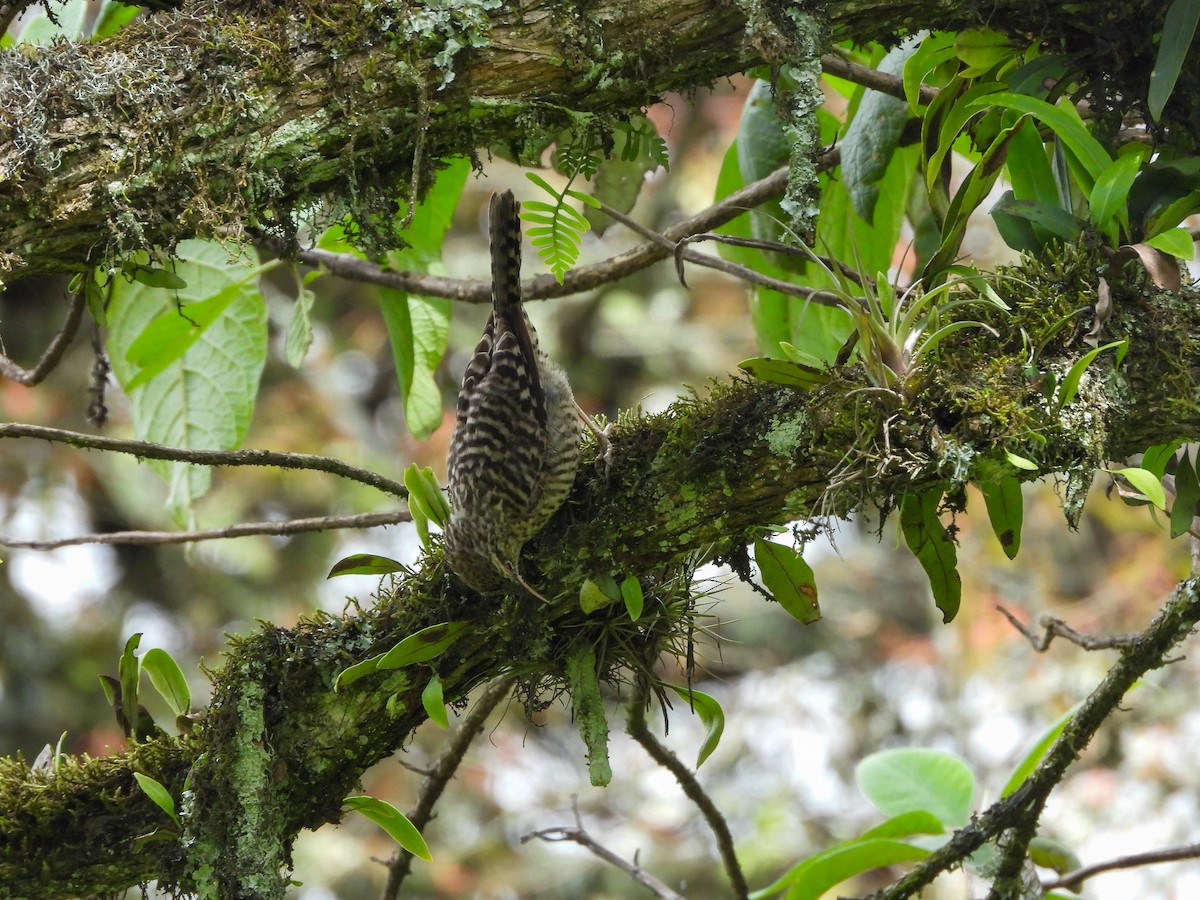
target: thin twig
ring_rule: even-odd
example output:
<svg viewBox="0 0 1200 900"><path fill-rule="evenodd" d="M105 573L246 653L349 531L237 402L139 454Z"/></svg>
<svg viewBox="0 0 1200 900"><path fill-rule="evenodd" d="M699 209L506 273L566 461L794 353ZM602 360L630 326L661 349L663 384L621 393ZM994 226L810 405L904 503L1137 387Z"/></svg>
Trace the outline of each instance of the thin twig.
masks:
<svg viewBox="0 0 1200 900"><path fill-rule="evenodd" d="M306 454L254 449L231 451L176 448L151 442L114 438L21 423L2 423L0 427L0 438L26 438L41 439L85 449L95 449L128 454L141 458L156 459L210 466L256 466L321 471L371 486L383 492L401 497L407 497L407 490L401 483L365 469L350 465L336 458Z"/></svg>
<svg viewBox="0 0 1200 900"><path fill-rule="evenodd" d="M76 334L86 306L85 296L81 292L74 295L64 324L49 343L41 357L32 369L26 370L4 355L0 353L0 374L29 387L37 385L52 371L61 359Z"/></svg>
<svg viewBox="0 0 1200 900"><path fill-rule="evenodd" d="M637 883L654 893L661 900L687 900L682 895L676 892L663 882L634 863L628 862L593 839L583 828L579 814L577 802L573 797L572 807L576 823L575 828L563 827L550 828L524 835L520 839L522 844L535 838L548 842L570 841L579 844L600 858L629 875Z"/></svg>
<svg viewBox="0 0 1200 900"><path fill-rule="evenodd" d="M431 820L436 803L461 763L471 743L481 731L489 715L502 700L509 695L514 679L508 676L491 684L478 699L450 740L449 744L423 783L416 805L407 817L419 831ZM380 900L395 900L403 881L410 871L413 855L406 850L399 850L394 858L387 863L388 878Z"/></svg>
<svg viewBox="0 0 1200 900"><path fill-rule="evenodd" d="M906 101L903 79L854 62L836 54L823 54L821 58L822 70L827 73ZM919 103L927 105L938 95L938 89L921 83L919 90Z"/></svg>
<svg viewBox="0 0 1200 900"><path fill-rule="evenodd" d="M522 295L525 300L541 300L567 296L589 290L630 275L670 256L676 242L689 235L712 230L734 219L748 210L783 195L787 183L788 167L783 166L764 178L733 193L697 214L673 225L655 239L603 261L575 268L566 273L561 284L552 274L540 275L522 284ZM462 302L483 304L491 302L491 282L437 276L421 273L391 271L354 255L315 249L297 251L296 259L304 264L323 267L332 274L348 279L377 284L427 296L442 297ZM835 167L840 159L840 149L833 147L823 153L818 161L819 170ZM280 253L289 252L282 242L264 239L267 248Z"/></svg>
<svg viewBox="0 0 1200 900"><path fill-rule="evenodd" d="M1060 619L1047 615L1042 615L1039 619L1039 624L1045 631L1039 636L1001 605L995 606L1020 633L1028 639L1035 651L1041 653L1046 651L1055 637L1061 637L1087 651L1125 647L1138 638L1138 634L1120 634L1104 636L1095 636L1084 634L1072 628Z"/></svg>
<svg viewBox="0 0 1200 900"><path fill-rule="evenodd" d="M52 550L64 547L87 544L112 545L164 545L257 535L287 535L325 530L370 528L411 521L411 514L405 510L388 512L338 516L327 516L288 520L242 523L220 528L179 532L125 531L89 534L51 540L21 540L0 535L0 545L15 549Z"/></svg>
<svg viewBox="0 0 1200 900"><path fill-rule="evenodd" d="M1084 881L1098 874L1109 871L1133 868L1153 864L1190 859L1200 857L1200 842L1190 845L1124 856L1069 872L1056 879L1042 883L1042 889L1046 891L1062 888L1073 891L1078 891Z"/></svg>
<svg viewBox="0 0 1200 900"><path fill-rule="evenodd" d="M700 785L694 774L673 752L658 741L649 731L645 718L646 698L644 688L629 702L626 729L628 734L643 747L651 758L674 776L685 794L699 809L714 836L735 896L741 900L749 896L748 886L738 860L732 836L724 817Z"/></svg>
<svg viewBox="0 0 1200 900"><path fill-rule="evenodd" d="M1120 657L1072 717L1039 766L1015 791L998 801L952 835L948 841L891 886L872 895L873 900L899 900L915 896L940 874L958 865L983 844L1005 831L1037 819L1046 800L1062 781L1067 771L1119 704L1130 688L1149 671L1162 666L1172 649L1191 634L1200 618L1200 582L1192 577L1180 583L1154 621L1129 644L1122 648Z"/></svg>

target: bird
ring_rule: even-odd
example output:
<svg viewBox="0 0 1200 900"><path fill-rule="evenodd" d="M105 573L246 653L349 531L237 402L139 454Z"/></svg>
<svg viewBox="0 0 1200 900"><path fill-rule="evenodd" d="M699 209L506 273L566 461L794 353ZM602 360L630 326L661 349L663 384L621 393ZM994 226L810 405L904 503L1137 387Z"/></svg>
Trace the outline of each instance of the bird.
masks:
<svg viewBox="0 0 1200 900"><path fill-rule="evenodd" d="M445 555L451 569L469 588L486 593L516 582L538 599L546 599L521 576L519 558L523 545L541 530L566 499L574 481L580 458L580 413L565 372L540 349L536 332L523 309L520 282L521 254L520 205L510 190L492 196L489 220L493 309L467 366L457 400L456 423L449 450L447 476L451 515L444 529Z"/></svg>

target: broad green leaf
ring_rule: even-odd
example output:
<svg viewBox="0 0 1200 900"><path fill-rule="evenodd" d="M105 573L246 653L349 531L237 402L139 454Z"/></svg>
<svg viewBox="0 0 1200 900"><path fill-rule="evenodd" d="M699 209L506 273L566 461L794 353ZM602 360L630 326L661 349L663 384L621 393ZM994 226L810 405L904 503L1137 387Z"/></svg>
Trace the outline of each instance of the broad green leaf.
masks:
<svg viewBox="0 0 1200 900"><path fill-rule="evenodd" d="M1081 869L1083 864L1077 855L1063 843L1041 835L1035 835L1031 840L1029 846L1030 859L1036 866L1050 869L1061 875Z"/></svg>
<svg viewBox="0 0 1200 900"><path fill-rule="evenodd" d="M379 654L352 665L340 671L335 678L333 688L335 693L342 687L347 686L364 677L377 671L379 667L379 662L384 654Z"/></svg>
<svg viewBox="0 0 1200 900"><path fill-rule="evenodd" d="M816 855L806 862L786 896L787 900L820 900L830 889L852 877L867 871L904 862L923 860L930 854L930 850L887 838L873 838L857 841L851 841Z"/></svg>
<svg viewBox="0 0 1200 900"><path fill-rule="evenodd" d="M670 689L680 696L699 717L706 730L704 739L699 750L696 765L697 770L717 747L723 732L725 721L723 710L718 701L710 695L696 690L667 684Z"/></svg>
<svg viewBox="0 0 1200 900"><path fill-rule="evenodd" d="M874 90L866 90L857 109L849 123L842 141L841 164L844 184L857 214L868 223L872 220L883 180L908 119L908 109L905 101ZM905 62L918 48L918 41L910 39L889 51L877 68L880 72L895 76L902 75Z"/></svg>
<svg viewBox="0 0 1200 900"><path fill-rule="evenodd" d="M1054 406L1056 410L1060 410L1075 398L1082 376L1088 367L1100 353L1106 350L1115 348L1117 352L1116 366L1119 366L1128 348L1129 342L1127 338L1120 341L1112 342L1093 349L1078 359L1071 367L1059 386Z"/></svg>
<svg viewBox="0 0 1200 900"><path fill-rule="evenodd" d="M761 357L744 360L738 366L758 380L793 387L808 389L830 382L830 375L827 370L793 361Z"/></svg>
<svg viewBox="0 0 1200 900"><path fill-rule="evenodd" d="M449 728L449 721L444 700L442 683L436 671L431 677L421 695L422 704L430 720L443 729Z"/></svg>
<svg viewBox="0 0 1200 900"><path fill-rule="evenodd" d="M937 141L925 165L927 190L933 191L935 185L943 176L943 164L971 120L985 115L985 110L970 106L974 100L999 91L1004 86L996 82L980 82L970 85L962 94L945 107L937 125Z"/></svg>
<svg viewBox="0 0 1200 900"><path fill-rule="evenodd" d="M644 594L639 581L635 576L628 576L620 583L620 592L631 621L638 621L644 609Z"/></svg>
<svg viewBox="0 0 1200 900"><path fill-rule="evenodd" d="M152 648L145 653L141 661L142 668L149 676L154 687L166 701L176 716L184 715L191 710L190 692L185 676L176 661L166 651L159 648Z"/></svg>
<svg viewBox="0 0 1200 900"><path fill-rule="evenodd" d="M360 813L385 830L399 846L413 855L428 861L432 858L426 843L418 830L408 818L393 806L385 801L369 796L352 796L345 799L344 806L350 810Z"/></svg>
<svg viewBox="0 0 1200 900"><path fill-rule="evenodd" d="M1017 468L1029 471L1037 471L1039 467L1036 463L1024 457L1009 451L1005 451L1005 455L1008 462Z"/></svg>
<svg viewBox="0 0 1200 900"><path fill-rule="evenodd" d="M1152 446L1143 453L1140 465L1161 479L1165 473L1167 465L1175 455L1184 442L1181 438L1168 442Z"/></svg>
<svg viewBox="0 0 1200 900"><path fill-rule="evenodd" d="M1147 239L1143 242L1172 256L1191 262L1195 255L1195 240L1187 228L1172 228Z"/></svg>
<svg viewBox="0 0 1200 900"><path fill-rule="evenodd" d="M218 317L223 314L242 291L242 285L232 284L205 300L200 300L160 316L149 324L128 347L124 358L138 370L124 387L130 391L148 382L180 359L191 349Z"/></svg>
<svg viewBox="0 0 1200 900"><path fill-rule="evenodd" d="M43 45L51 43L55 38L62 37L74 40L84 37L84 26L89 5L88 0L65 0L65 2L55 5L55 14L59 24L55 24L49 17L43 14L31 16L24 24L19 35L19 42Z"/></svg>
<svg viewBox="0 0 1200 900"><path fill-rule="evenodd" d="M585 578L580 588L579 604L582 611L586 614L605 607L622 599L621 592L612 576L604 575L595 579Z"/></svg>
<svg viewBox="0 0 1200 900"><path fill-rule="evenodd" d="M1111 474L1122 476L1140 493L1144 496L1156 507L1161 510L1165 510L1166 498L1165 491L1159 479L1152 473L1140 467L1129 467L1118 469L1104 469Z"/></svg>
<svg viewBox="0 0 1200 900"><path fill-rule="evenodd" d="M180 825L180 820L175 808L175 802L169 791L158 781L141 773L134 772L134 777L140 789L176 823Z"/></svg>
<svg viewBox="0 0 1200 900"><path fill-rule="evenodd" d="M140 7L110 0L104 0L100 14L98 15L93 38L96 39L110 36L119 30L141 11Z"/></svg>
<svg viewBox="0 0 1200 900"><path fill-rule="evenodd" d="M378 669L395 669L434 659L447 649L469 626L469 621L455 621L427 627L406 637L383 655L378 664Z"/></svg>
<svg viewBox="0 0 1200 900"><path fill-rule="evenodd" d="M755 560L760 570L763 583L784 609L802 624L811 624L821 618L814 573L799 552L789 547L759 538L754 543Z"/></svg>
<svg viewBox="0 0 1200 900"><path fill-rule="evenodd" d="M943 614L943 621L949 623L955 616L960 606L962 583L957 568L957 554L955 545L936 513L942 496L942 488L936 488L920 494L908 493L902 498L900 510L900 525L907 545L917 558L928 577L936 604Z"/></svg>
<svg viewBox="0 0 1200 900"><path fill-rule="evenodd" d="M987 28L965 30L956 35L954 44L956 56L969 66L980 71L986 71L998 63L1015 55L1015 50L1005 34Z"/></svg>
<svg viewBox="0 0 1200 900"><path fill-rule="evenodd" d="M989 212L1008 243L1008 235L1002 232L1007 219L1015 219L1028 222L1037 229L1042 229L1046 237L1056 237L1067 242L1076 240L1087 223L1056 205L1034 200L1017 200L1011 192L1005 192ZM1043 236L1037 235L1034 242L1035 248L1044 244Z"/></svg>
<svg viewBox="0 0 1200 900"><path fill-rule="evenodd" d="M187 287L174 292L117 279L112 286L108 315L108 348L114 374L129 394L135 435L141 439L189 449L236 449L248 430L267 350L267 313L255 283L259 269L231 260L229 250L215 243L191 240L178 244L176 270L187 282ZM140 368L127 357L137 338L158 320L169 322L170 340L177 340L180 325L192 332L183 353L139 386L130 387ZM170 483L168 509L176 522L188 522L191 503L208 489L212 473L208 467L150 460L149 465ZM216 316L193 325L182 318L198 307ZM153 348L143 345L144 351L153 359Z"/></svg>
<svg viewBox="0 0 1200 900"><path fill-rule="evenodd" d="M856 767L855 776L859 789L884 815L893 816L914 811L925 811L935 816L950 829L966 825L971 812L975 793L975 779L970 767L960 758L947 752L921 748L898 748L873 754L863 759Z"/></svg>
<svg viewBox="0 0 1200 900"><path fill-rule="evenodd" d="M331 578L344 575L381 575L404 570L402 564L389 558L373 554L353 554L336 562L326 577Z"/></svg>
<svg viewBox="0 0 1200 900"><path fill-rule="evenodd" d="M1079 707L1078 703L1057 719L1038 739L1011 773L1000 793L1001 798L1008 796L1021 785L1042 761Z"/></svg>
<svg viewBox="0 0 1200 900"><path fill-rule="evenodd" d="M1018 199L1033 201L1060 209L1058 190L1042 139L1036 128L1023 128L1013 136L1006 162L1006 170L1015 195Z"/></svg>
<svg viewBox="0 0 1200 900"><path fill-rule="evenodd" d="M904 63L903 80L905 96L912 112L916 114L919 104L919 92L922 83L931 72L943 64L955 58L956 54L955 42L956 34L952 32L936 32L926 35L921 44L913 55Z"/></svg>
<svg viewBox="0 0 1200 900"><path fill-rule="evenodd" d="M1197 25L1200 20L1200 0L1173 0L1167 11L1157 58L1151 72L1147 100L1150 113L1155 120L1160 119L1166 103L1173 92L1179 75L1193 43Z"/></svg>
<svg viewBox="0 0 1200 900"><path fill-rule="evenodd" d="M1074 107L1069 105L1055 106L1036 98L1009 92L1002 92L988 95L975 103L982 108L1001 107L1032 115L1052 130L1062 141L1082 166L1091 180L1082 186L1086 192L1090 192L1095 181L1110 164L1111 158L1100 142L1090 134Z"/></svg>
<svg viewBox="0 0 1200 900"><path fill-rule="evenodd" d="M1010 559L1014 559L1019 551L1023 521L1023 501L1020 482L1014 475L1000 475L993 478L985 478L977 484L984 497L990 524L1006 556Z"/></svg>
<svg viewBox="0 0 1200 900"><path fill-rule="evenodd" d="M1200 499L1200 481L1197 476L1196 464L1190 457L1190 453L1185 453L1183 457L1178 461L1175 474L1175 499L1172 506L1170 520L1170 534L1173 539L1190 531L1196 512L1196 506Z"/></svg>
<svg viewBox="0 0 1200 900"><path fill-rule="evenodd" d="M946 829L944 823L935 815L925 810L915 810L894 816L862 833L861 838L896 838L922 834L943 834Z"/></svg>
<svg viewBox="0 0 1200 900"><path fill-rule="evenodd" d="M316 295L305 286L301 286L297 297L293 305L292 315L288 323L285 341L285 357L291 366L298 368L302 365L312 341L313 336L311 318L311 311Z"/></svg>
<svg viewBox="0 0 1200 900"><path fill-rule="evenodd" d="M612 774L608 753L608 727L600 691L594 647L588 645L575 649L568 657L566 664L566 673L578 729L587 751L589 778L592 786L601 787L610 784Z"/></svg>
<svg viewBox="0 0 1200 900"><path fill-rule="evenodd" d="M1129 191L1144 160L1144 153L1137 150L1123 155L1108 165L1097 178L1089 198L1089 213L1091 222L1099 228L1104 228L1111 220L1116 219L1123 227L1128 228L1128 218L1126 207Z"/></svg>

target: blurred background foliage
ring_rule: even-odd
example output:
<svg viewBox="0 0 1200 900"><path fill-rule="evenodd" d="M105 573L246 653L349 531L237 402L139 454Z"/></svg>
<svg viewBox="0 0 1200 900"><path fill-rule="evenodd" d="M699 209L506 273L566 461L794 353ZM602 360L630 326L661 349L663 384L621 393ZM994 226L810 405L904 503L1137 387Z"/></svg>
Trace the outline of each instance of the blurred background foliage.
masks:
<svg viewBox="0 0 1200 900"><path fill-rule="evenodd" d="M724 739L699 776L730 822L752 885L764 884L792 860L872 825L878 817L854 787L853 765L875 749L910 745L946 749L967 758L991 795L1042 729L1083 697L1104 674L1113 652L1087 653L1059 642L1037 655L994 608L1000 603L1026 621L1051 612L1081 630L1108 633L1140 629L1188 567L1187 553L1147 514L1093 492L1078 533L1066 529L1053 483L1027 485L1024 547L1016 563L1001 554L976 495L957 523L965 601L957 621L943 628L924 575L889 523L876 540L873 520L841 523L833 545L810 546L825 619L807 629L719 569L703 569L707 626L697 636L697 688L718 697L728 717ZM216 541L190 546L75 547L49 552L9 550L0 566L0 753L33 756L64 734L67 752L105 754L123 743L96 676L113 673L126 637L143 631L142 648L165 647L189 672L197 706L207 699L201 666L219 667L226 633L249 633L261 619L286 627L317 608L353 614L346 597L367 603L376 584L367 576L324 581L331 564L348 553L369 551L413 561L420 545L407 525L383 529ZM723 896L725 885L710 835L675 783L620 732L620 707L612 705L614 784L608 789L589 788L583 750L566 707L554 706L530 719L514 704L501 708L460 771L426 834L435 860L416 864L406 897L622 898L638 891L627 878L571 844L520 843L527 832L572 823L573 798L592 837L694 897ZM263 287L271 312L272 348L246 446L332 455L397 478L410 461L443 472L458 381L487 313L483 307L455 307L451 347L438 373L447 418L427 442L406 433L388 338L372 288L324 276L313 282L315 340L300 370L284 362L281 342L296 288L294 276L276 271ZM545 347L567 369L583 408L610 416L622 408L661 409L690 385L701 391L757 351L743 286L707 270L690 270L688 291L665 263L590 295L530 305ZM1088 861L1194 840L1197 779L1193 759L1200 719L1191 702L1197 665L1184 661L1156 673L1098 739L1045 814L1045 828ZM166 486L132 458L8 440L0 454L0 532L17 539L46 539L90 532L174 528L164 509ZM649 113L670 147L671 171L650 178L632 215L657 231L709 204L751 80L738 78L693 98L672 98ZM200 526L390 509L393 501L364 487L317 473L242 468L220 470L197 511ZM393 844L366 819L303 835L296 847L297 898L378 897ZM0 380L0 418L85 431L93 351L82 335L48 381L32 389ZM467 183L445 246L446 275L481 279L488 269L483 216L493 190L534 191L518 170L496 159ZM36 359L66 314L65 280L47 279L0 293L3 353L27 366ZM404 809L414 802L422 768L435 760L446 734L430 723L394 760L376 767L364 789ZM1200 896L1195 864L1183 863L1098 878L1085 891L1095 898ZM703 729L678 702L665 740L686 760L693 760ZM615 225L585 239L582 262L601 260L641 241ZM989 266L1005 251L988 227L967 236L973 257ZM107 434L130 435L126 401L111 387ZM942 879L928 896L971 896L959 873ZM666 660L662 676L683 683L676 661ZM863 895L883 882L862 881L854 889ZM527 250L526 273L542 270Z"/></svg>

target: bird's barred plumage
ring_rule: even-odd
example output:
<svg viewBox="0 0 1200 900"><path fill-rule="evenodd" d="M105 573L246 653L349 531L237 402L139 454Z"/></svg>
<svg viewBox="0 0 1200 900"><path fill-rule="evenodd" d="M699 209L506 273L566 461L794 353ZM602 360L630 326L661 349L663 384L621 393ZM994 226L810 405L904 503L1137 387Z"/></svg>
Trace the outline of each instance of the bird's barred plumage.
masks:
<svg viewBox="0 0 1200 900"><path fill-rule="evenodd" d="M573 396L565 374L540 351L535 331L522 308L520 289L521 234L518 204L510 191L493 196L490 209L493 309L468 366L458 395L456 425L449 453L448 482L452 515L445 531L447 557L452 569L471 587L484 592L514 581L524 584L518 561L522 546L542 528L568 495L578 466L580 429Z"/></svg>

